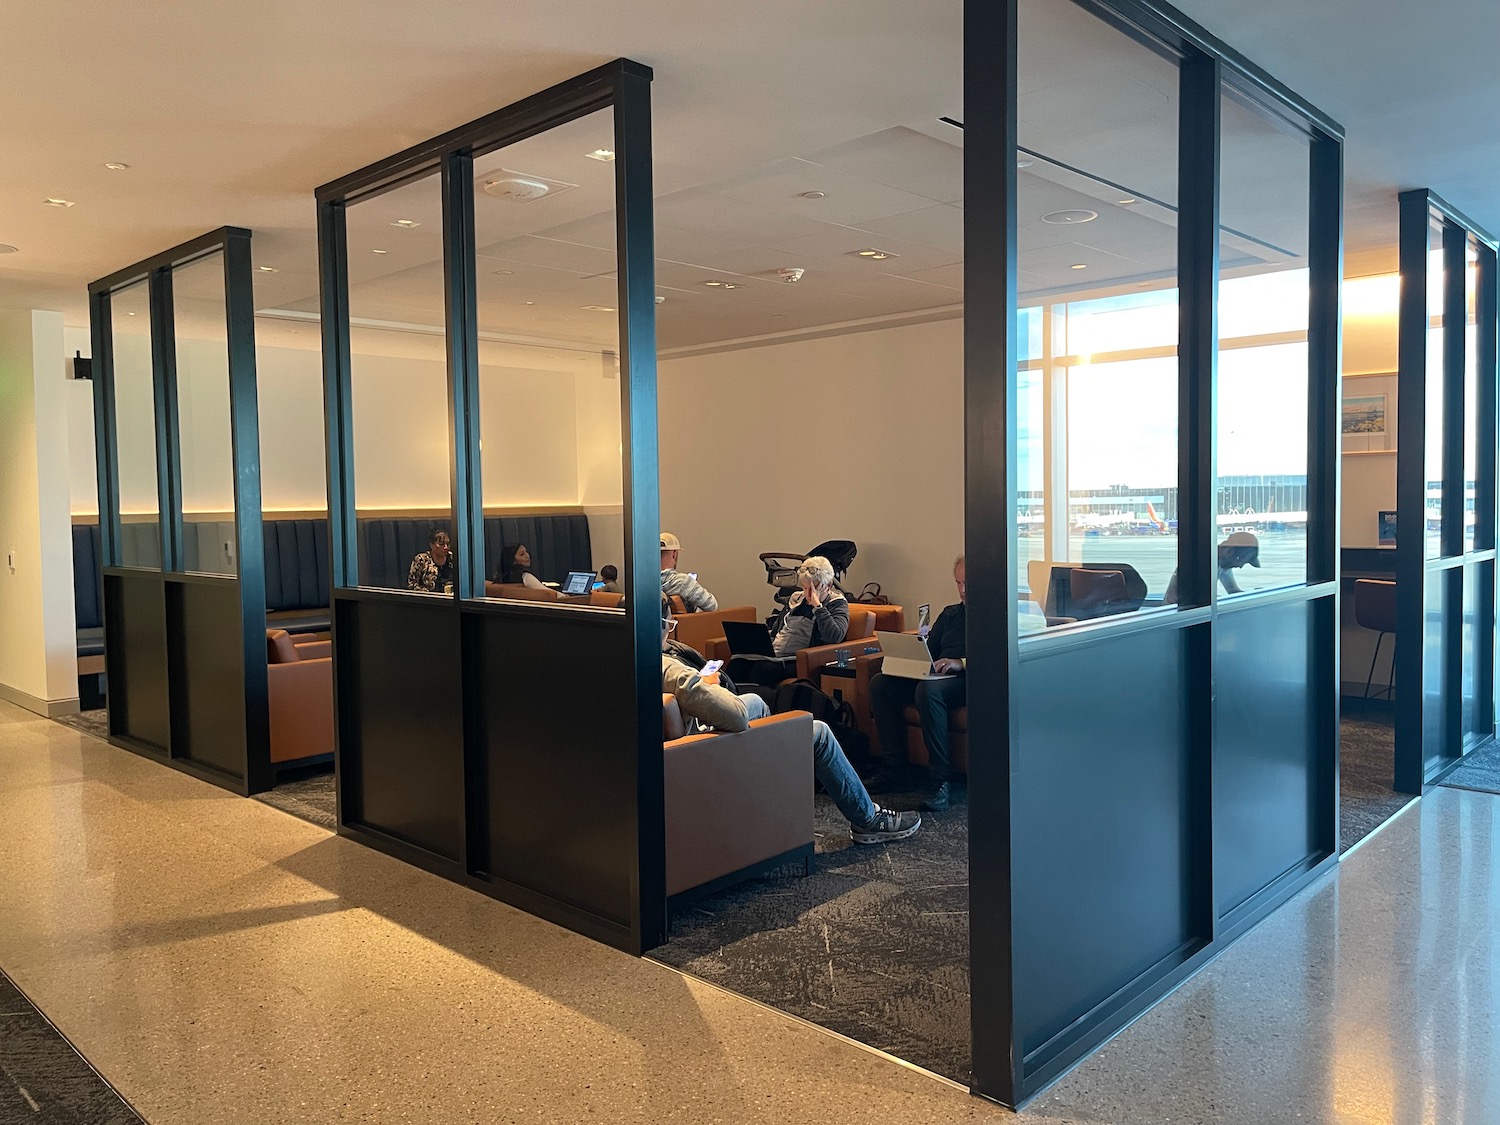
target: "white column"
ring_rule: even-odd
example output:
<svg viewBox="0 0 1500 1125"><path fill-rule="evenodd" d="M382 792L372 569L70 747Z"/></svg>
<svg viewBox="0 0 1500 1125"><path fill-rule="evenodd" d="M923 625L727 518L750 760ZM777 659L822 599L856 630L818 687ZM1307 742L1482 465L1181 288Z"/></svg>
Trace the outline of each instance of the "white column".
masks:
<svg viewBox="0 0 1500 1125"><path fill-rule="evenodd" d="M0 311L0 697L42 714L55 715L77 710L76 630L71 540L69 443L62 315L56 311Z"/></svg>

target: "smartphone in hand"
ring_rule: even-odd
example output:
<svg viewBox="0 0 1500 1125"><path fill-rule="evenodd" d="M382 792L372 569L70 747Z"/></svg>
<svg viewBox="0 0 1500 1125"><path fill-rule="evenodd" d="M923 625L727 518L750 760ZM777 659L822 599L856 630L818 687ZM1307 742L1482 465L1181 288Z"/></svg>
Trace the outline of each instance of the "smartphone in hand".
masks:
<svg viewBox="0 0 1500 1125"><path fill-rule="evenodd" d="M930 604L924 604L918 607L918 620L917 631L919 636L925 639L930 631L931 625L930 618L931 608Z"/></svg>
<svg viewBox="0 0 1500 1125"><path fill-rule="evenodd" d="M700 670L700 677L706 678L715 674L723 667L723 660L708 660Z"/></svg>

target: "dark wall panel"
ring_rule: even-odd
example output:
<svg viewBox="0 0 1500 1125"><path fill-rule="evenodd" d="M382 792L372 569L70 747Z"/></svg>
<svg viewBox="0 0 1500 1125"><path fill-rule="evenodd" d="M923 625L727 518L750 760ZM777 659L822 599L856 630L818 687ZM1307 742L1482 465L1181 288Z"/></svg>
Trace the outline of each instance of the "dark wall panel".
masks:
<svg viewBox="0 0 1500 1125"><path fill-rule="evenodd" d="M1200 812L1189 799L1191 767L1188 730L1186 630L1161 630L1107 639L1023 663L1016 699L1020 709L1019 774L1015 776L1014 889L1016 1010L1023 1051L1028 1054L1192 939L1193 819Z"/></svg>
<svg viewBox="0 0 1500 1125"><path fill-rule="evenodd" d="M460 860L463 831L463 718L458 615L446 599L401 598L392 600L337 601L339 741L344 822L369 827L456 862Z"/></svg>
<svg viewBox="0 0 1500 1125"><path fill-rule="evenodd" d="M238 641L243 629L238 580L226 578L212 581L167 581L166 597L171 679L173 686L173 757L187 758L239 778L246 776L246 735L244 648Z"/></svg>
<svg viewBox="0 0 1500 1125"><path fill-rule="evenodd" d="M1332 697L1334 669L1328 660L1313 660L1319 616L1331 612L1325 603L1304 602L1244 610L1219 616L1215 634L1216 728L1213 769L1216 895L1222 917L1289 870L1320 850L1322 779L1334 751L1330 744L1319 749L1320 720L1325 702Z"/></svg>
<svg viewBox="0 0 1500 1125"><path fill-rule="evenodd" d="M476 667L475 693L481 700L481 728L477 733L489 821L477 826L475 866L487 863L487 873L544 893L622 925L629 925L637 847L636 724L630 641L626 620L618 615L555 611L541 614L476 614L468 620Z"/></svg>
<svg viewBox="0 0 1500 1125"><path fill-rule="evenodd" d="M169 744L171 727L167 671L167 639L163 581L160 572L142 571L110 574L105 577L105 596L110 733L128 737L166 751Z"/></svg>

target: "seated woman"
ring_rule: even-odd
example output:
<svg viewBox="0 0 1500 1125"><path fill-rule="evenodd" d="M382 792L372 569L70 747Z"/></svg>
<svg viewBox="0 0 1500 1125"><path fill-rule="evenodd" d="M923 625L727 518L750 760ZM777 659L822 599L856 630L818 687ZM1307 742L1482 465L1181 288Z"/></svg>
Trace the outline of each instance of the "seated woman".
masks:
<svg viewBox="0 0 1500 1125"><path fill-rule="evenodd" d="M512 547L503 548L500 566L492 580L497 583L520 585L539 590L548 589L531 571L531 557L527 548L523 543Z"/></svg>
<svg viewBox="0 0 1500 1125"><path fill-rule="evenodd" d="M450 550L450 541L447 531L435 528L429 535L428 551L417 554L410 564L406 586L410 591L436 593L451 593L454 576L454 560Z"/></svg>
<svg viewBox="0 0 1500 1125"><path fill-rule="evenodd" d="M810 556L797 567L797 574L801 587L788 601L787 608L772 636L773 657L735 656L727 669L736 682L770 687L795 674L795 656L802 649L844 641L847 635L850 615L847 599L835 584L833 566L823 556Z"/></svg>

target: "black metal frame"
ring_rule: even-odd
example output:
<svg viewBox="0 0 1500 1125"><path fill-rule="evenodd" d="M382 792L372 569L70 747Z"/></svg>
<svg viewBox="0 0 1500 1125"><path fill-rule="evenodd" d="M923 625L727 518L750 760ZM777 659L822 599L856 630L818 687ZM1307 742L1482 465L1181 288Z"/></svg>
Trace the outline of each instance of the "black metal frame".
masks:
<svg viewBox="0 0 1500 1125"><path fill-rule="evenodd" d="M336 766L340 833L620 948L639 953L665 940L665 858L659 686L658 471L649 68L621 58L327 184L317 190L328 458L336 713ZM493 151L602 109L613 109L627 597L625 612L484 599L480 473L473 155ZM434 174L441 176L453 521L459 559L453 598L360 588L356 554L346 209L360 201ZM539 782L516 807L534 829L563 835L583 827L603 836L596 879L529 853L521 842L509 857L498 839L506 812L495 799L496 772L511 770ZM438 783L409 776L414 792L403 794L368 767L371 754L399 760L399 749L377 744L383 720L424 722L444 755L462 747ZM432 690L458 689L452 713L421 711L424 701L364 687L380 660L409 660L411 648L429 643L441 665ZM576 672L591 667L590 681L627 685L618 696L593 700L608 743L577 727ZM567 813L550 784L563 781L614 800L622 819ZM537 654L530 668L510 669L493 642L500 634L543 648L566 637L570 659ZM546 773L538 745L572 763L574 777L562 780ZM507 689L528 690L527 707L506 713L494 700ZM460 825L452 839L412 810L421 801L445 823ZM400 653L388 623L396 618L420 634ZM558 719L550 731L534 729L550 708Z"/></svg>
<svg viewBox="0 0 1500 1125"><path fill-rule="evenodd" d="M254 334L251 231L224 226L97 280L89 285L106 638L106 664L111 685L109 736L113 743L244 795L271 788L274 776L270 761L256 365ZM235 575L185 573L172 272L215 254L222 254L234 479ZM113 294L144 281L148 285L161 567L124 566L121 556L119 466L111 303ZM149 721L162 737L144 737L116 690L144 678L152 683L153 711ZM237 631L233 660L194 662L187 654L193 644L222 643ZM136 627L145 628L157 644L137 645ZM161 609L142 615L142 599ZM233 703L226 713L219 710L225 698Z"/></svg>
<svg viewBox="0 0 1500 1125"><path fill-rule="evenodd" d="M1016 66L1020 48L1016 1L965 5L965 275L966 531L969 631L970 877L973 1091L1013 1107L1026 1101L1152 1005L1336 860L1338 827L1337 537L1338 517L1342 128L1165 4L1149 0L1075 0L1122 33L1181 63L1179 138L1180 441L1179 610L1087 624L1020 642L1013 591L1017 520L1015 431L1017 351ZM1309 528L1306 584L1222 601L1217 596L1214 505L1221 98L1230 87L1264 111L1297 127L1309 141ZM1047 681L1049 666L1075 668L1138 650L1165 661L1174 765L1182 789L1151 795L1181 826L1181 873L1144 872L1135 916L1151 896L1182 902L1182 943L1082 1010L1047 1010L1042 1021L1026 992L1045 969L1026 903L1066 899L1076 890L1036 869L1039 846L1027 818L1043 784L1046 800L1078 801L1076 779L1048 779L1048 760L1059 748L1056 709L1027 703L1066 688ZM1216 813L1233 807L1232 777L1254 767L1239 756L1244 734L1223 722L1221 694L1234 694L1217 669L1222 658L1245 671L1244 638L1273 635L1289 625L1309 674L1298 709L1309 805L1297 827L1307 835L1264 850L1293 858L1247 876L1243 863L1228 880L1235 842ZM1126 731L1110 752L1149 755L1163 743L1135 747ZM1114 815L1149 830L1152 810L1121 811L1115 798ZM1096 810L1075 803L1065 814L1087 823ZM1027 1039L1027 1022L1054 1030ZM1081 977L1086 967L1074 963L1059 970Z"/></svg>
<svg viewBox="0 0 1500 1125"><path fill-rule="evenodd" d="M1496 503L1497 378L1496 238L1433 191L1418 188L1400 194L1400 268L1402 279L1399 319L1396 582L1397 604L1394 692L1396 716L1395 788L1417 794L1438 781L1475 749L1493 740L1495 731ZM1428 370L1430 234L1432 222L1440 223L1443 253L1442 442L1442 492L1438 558L1427 558L1427 389L1434 372ZM1472 546L1465 546L1465 447L1467 318L1466 253L1470 238L1478 244L1476 287L1476 525ZM1463 709L1464 651L1463 594L1466 576L1476 581L1488 573L1487 587L1477 591L1476 677L1482 686L1478 730L1466 732ZM1428 583L1438 583L1442 599L1435 605L1429 595ZM1435 646L1436 682L1428 669L1430 644Z"/></svg>

